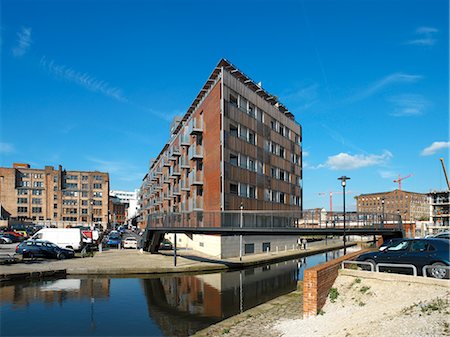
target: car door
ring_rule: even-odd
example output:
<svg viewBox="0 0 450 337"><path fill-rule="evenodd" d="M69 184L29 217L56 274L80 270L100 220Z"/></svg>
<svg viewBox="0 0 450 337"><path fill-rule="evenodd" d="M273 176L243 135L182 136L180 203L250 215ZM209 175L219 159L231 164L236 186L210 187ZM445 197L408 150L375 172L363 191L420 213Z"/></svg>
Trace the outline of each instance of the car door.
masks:
<svg viewBox="0 0 450 337"><path fill-rule="evenodd" d="M417 239L412 241L411 247L409 252L403 257L403 261L402 263L415 265L418 269L419 273L423 266L427 265L430 259L432 253L429 248L429 244L425 240Z"/></svg>

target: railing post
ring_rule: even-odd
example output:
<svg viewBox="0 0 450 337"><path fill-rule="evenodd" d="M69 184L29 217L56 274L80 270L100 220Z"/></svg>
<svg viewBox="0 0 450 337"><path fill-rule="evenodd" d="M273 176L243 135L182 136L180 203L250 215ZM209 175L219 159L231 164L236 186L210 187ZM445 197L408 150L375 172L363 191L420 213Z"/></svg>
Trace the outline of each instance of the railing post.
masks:
<svg viewBox="0 0 450 337"><path fill-rule="evenodd" d="M241 201L240 210L240 227L242 230L243 226L243 211L244 207L242 202ZM243 245L242 238L242 232L240 235L239 246L240 244L239 254L239 258L241 262L242 260L242 243Z"/></svg>

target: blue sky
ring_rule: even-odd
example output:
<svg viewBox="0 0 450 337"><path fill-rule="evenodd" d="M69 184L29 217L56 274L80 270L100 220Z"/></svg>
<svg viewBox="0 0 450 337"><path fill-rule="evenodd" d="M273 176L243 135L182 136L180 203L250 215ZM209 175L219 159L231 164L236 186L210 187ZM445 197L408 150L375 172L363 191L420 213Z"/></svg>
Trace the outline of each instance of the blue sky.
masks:
<svg viewBox="0 0 450 337"><path fill-rule="evenodd" d="M329 198L318 193L342 190L337 178L344 174L351 177L347 187L354 195L395 189L395 176L412 174L403 184L403 189L419 192L446 188L439 157L449 163L449 10L447 0L398 1L227 1L37 1L1 0L1 104L0 165L9 167L14 162L28 162L34 167L62 164L66 169L109 171L111 178L111 188L131 190L138 187L152 157L157 155L168 137L169 123L173 116L185 112L220 58L226 58L276 96L293 112L303 128L304 168L304 208L329 207ZM342 206L342 196L335 195L335 211ZM351 208L354 203L353 198L347 197Z"/></svg>

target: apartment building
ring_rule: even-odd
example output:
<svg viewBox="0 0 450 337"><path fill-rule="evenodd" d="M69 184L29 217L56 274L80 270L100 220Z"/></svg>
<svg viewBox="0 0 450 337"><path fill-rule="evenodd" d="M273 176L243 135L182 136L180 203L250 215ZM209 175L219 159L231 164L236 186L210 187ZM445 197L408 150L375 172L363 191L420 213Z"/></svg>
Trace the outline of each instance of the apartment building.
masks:
<svg viewBox="0 0 450 337"><path fill-rule="evenodd" d="M158 213L201 212L201 216L227 210L237 210L242 206L246 210L302 210L302 137L301 126L296 122L292 113L272 95L226 60L222 59L215 68L184 116L175 120L171 127L170 138L157 157L150 162L150 168L143 180L140 195L143 226L147 225L148 215ZM222 254L226 239L219 236L194 236L193 240L186 238L186 245L214 255ZM261 238L256 241L251 237L245 237L247 253L262 251ZM295 239L278 238L282 242ZM213 225L220 226L218 221Z"/></svg>
<svg viewBox="0 0 450 337"><path fill-rule="evenodd" d="M13 221L33 221L34 223L54 225L60 227L81 224L100 224L107 226L108 216L109 174L104 172L68 171L63 169L61 165L56 169L51 166L47 166L43 169L32 168L27 164L14 163L12 168L0 168L0 188L1 218Z"/></svg>
<svg viewBox="0 0 450 337"><path fill-rule="evenodd" d="M362 194L356 197L357 212L396 214L401 215L403 222L422 220L428 220L429 216L429 203L427 194L405 191L397 189L393 191L366 194Z"/></svg>
<svg viewBox="0 0 450 337"><path fill-rule="evenodd" d="M134 192L129 191L119 190L111 190L109 194L111 198L112 197L116 197L121 203L126 204L125 216L125 220L128 220L133 218L136 217L138 210L138 201L137 203L138 190L132 191Z"/></svg>
<svg viewBox="0 0 450 337"><path fill-rule="evenodd" d="M448 227L450 218L450 202L449 191L433 191L428 194L430 201L430 221L433 225L438 226L444 226Z"/></svg>

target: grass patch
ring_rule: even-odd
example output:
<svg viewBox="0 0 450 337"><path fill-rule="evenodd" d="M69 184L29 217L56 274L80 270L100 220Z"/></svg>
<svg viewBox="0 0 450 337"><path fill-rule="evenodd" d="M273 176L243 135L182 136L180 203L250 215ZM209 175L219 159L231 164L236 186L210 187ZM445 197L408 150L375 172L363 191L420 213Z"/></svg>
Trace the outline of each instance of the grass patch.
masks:
<svg viewBox="0 0 450 337"><path fill-rule="evenodd" d="M352 288L355 284L359 284L361 283L361 279L360 278L356 278L349 286L348 289Z"/></svg>
<svg viewBox="0 0 450 337"><path fill-rule="evenodd" d="M337 289L338 288L331 288L329 292L329 296L331 303L335 303L339 295L339 293Z"/></svg>
<svg viewBox="0 0 450 337"><path fill-rule="evenodd" d="M229 328L225 328L222 330L222 334L227 334L231 331L230 330Z"/></svg>
<svg viewBox="0 0 450 337"><path fill-rule="evenodd" d="M370 286L363 286L362 288L361 286L360 292L364 294L370 289Z"/></svg>

